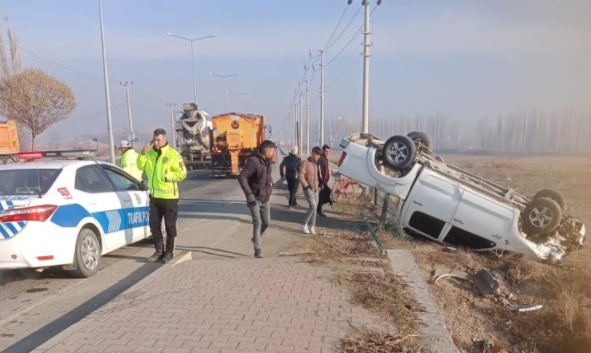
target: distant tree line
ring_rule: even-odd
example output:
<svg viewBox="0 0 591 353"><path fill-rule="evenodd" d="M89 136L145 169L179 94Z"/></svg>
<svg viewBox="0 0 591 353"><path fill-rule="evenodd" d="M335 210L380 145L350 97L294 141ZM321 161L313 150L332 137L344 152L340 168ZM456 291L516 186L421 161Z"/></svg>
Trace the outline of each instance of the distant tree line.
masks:
<svg viewBox="0 0 591 353"><path fill-rule="evenodd" d="M495 118L483 118L471 121L465 121L440 114L430 116L370 117L370 133L386 140L389 136L404 134L413 131L423 131L430 135L436 150L442 152L516 154L580 154L591 153L591 115L571 112L550 114L533 110L528 112L513 112L499 115ZM361 118L340 116L327 119L325 136L328 143L338 145L340 139L353 133L360 132ZM317 128L314 127L312 136L316 136Z"/></svg>

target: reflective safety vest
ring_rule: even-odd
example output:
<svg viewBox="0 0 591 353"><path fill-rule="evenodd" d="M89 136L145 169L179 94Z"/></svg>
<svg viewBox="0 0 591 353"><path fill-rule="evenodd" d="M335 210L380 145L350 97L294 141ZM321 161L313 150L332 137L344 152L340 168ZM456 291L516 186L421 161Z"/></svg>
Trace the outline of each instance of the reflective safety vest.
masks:
<svg viewBox="0 0 591 353"><path fill-rule="evenodd" d="M179 199L178 183L186 178L187 172L181 155L167 144L167 145L157 150L153 148L147 151L146 154L138 154L137 163L138 168L144 171L148 178L148 186L152 197L162 199Z"/></svg>
<svg viewBox="0 0 591 353"><path fill-rule="evenodd" d="M137 165L138 154L132 147L122 153L121 158L121 168L126 172L135 178L139 181L143 181L142 180L143 171L138 168Z"/></svg>

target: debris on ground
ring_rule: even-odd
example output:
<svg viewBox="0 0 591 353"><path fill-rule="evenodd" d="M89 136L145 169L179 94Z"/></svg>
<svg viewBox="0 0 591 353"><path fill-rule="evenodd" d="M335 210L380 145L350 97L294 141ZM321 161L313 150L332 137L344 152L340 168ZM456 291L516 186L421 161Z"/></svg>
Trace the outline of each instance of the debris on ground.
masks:
<svg viewBox="0 0 591 353"><path fill-rule="evenodd" d="M498 281L493 278L492 274L487 270L483 269L471 277L471 281L473 282L475 287L482 296L489 296L496 295L500 294Z"/></svg>

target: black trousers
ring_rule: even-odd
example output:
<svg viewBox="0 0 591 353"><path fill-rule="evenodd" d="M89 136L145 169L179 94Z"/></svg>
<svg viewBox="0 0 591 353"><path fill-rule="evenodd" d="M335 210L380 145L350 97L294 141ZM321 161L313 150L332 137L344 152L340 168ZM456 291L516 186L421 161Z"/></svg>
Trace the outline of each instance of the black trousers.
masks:
<svg viewBox="0 0 591 353"><path fill-rule="evenodd" d="M164 252L172 254L174 250L175 237L177 236L176 223L178 216L178 199L160 199L150 197L150 205L149 220L150 228L154 241L154 245L157 252ZM162 219L164 219L166 234L166 250L165 252L162 231Z"/></svg>
<svg viewBox="0 0 591 353"><path fill-rule="evenodd" d="M299 187L299 183L298 179L287 179L288 188L289 192L289 201L288 205L291 206L296 206L296 200L297 192Z"/></svg>
<svg viewBox="0 0 591 353"><path fill-rule="evenodd" d="M326 183L323 188L321 190L319 194L319 200L317 208L317 213L322 213L322 208L324 204L329 203L332 205L331 197L331 193L332 191L328 186Z"/></svg>

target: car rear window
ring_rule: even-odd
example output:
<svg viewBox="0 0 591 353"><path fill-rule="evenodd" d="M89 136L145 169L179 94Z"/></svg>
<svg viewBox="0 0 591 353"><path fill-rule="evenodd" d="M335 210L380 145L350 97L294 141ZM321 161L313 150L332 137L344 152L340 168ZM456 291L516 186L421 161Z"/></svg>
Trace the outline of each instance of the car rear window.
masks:
<svg viewBox="0 0 591 353"><path fill-rule="evenodd" d="M0 195L32 195L45 194L61 172L61 169L14 169L12 170L0 170Z"/></svg>

